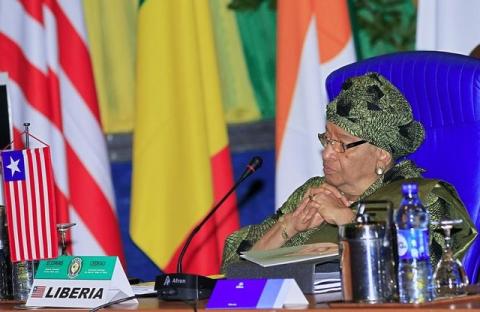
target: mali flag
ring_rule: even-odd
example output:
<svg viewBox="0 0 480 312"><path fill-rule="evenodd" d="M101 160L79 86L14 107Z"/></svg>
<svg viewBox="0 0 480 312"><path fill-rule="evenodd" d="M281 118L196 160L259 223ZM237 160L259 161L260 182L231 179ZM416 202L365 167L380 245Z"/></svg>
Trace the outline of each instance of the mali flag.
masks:
<svg viewBox="0 0 480 312"><path fill-rule="evenodd" d="M132 203L130 231L134 242L165 272L174 272L178 254L188 234L202 219L210 209L233 184L231 162L225 123L222 108L220 86L208 0L168 0L156 1L148 0L142 2L139 9L138 32L136 111L134 134ZM183 265L184 271L200 274L218 273L225 236L239 227L235 196L232 196L205 225L192 242L184 258Z"/></svg>

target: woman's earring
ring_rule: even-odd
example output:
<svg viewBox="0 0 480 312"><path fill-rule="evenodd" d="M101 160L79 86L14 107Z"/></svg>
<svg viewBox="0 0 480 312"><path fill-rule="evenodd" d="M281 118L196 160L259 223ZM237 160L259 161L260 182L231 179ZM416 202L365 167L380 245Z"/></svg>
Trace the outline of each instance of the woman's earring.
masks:
<svg viewBox="0 0 480 312"><path fill-rule="evenodd" d="M377 175L382 175L384 173L384 169L381 167L377 167L375 171Z"/></svg>

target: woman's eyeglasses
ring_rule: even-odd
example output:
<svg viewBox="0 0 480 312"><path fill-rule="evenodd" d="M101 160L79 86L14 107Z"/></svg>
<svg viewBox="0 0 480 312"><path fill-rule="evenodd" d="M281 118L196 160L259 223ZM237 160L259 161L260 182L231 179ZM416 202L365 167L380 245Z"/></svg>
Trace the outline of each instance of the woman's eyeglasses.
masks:
<svg viewBox="0 0 480 312"><path fill-rule="evenodd" d="M339 153L343 153L348 149L358 146L365 143L369 142L365 140L362 140L346 144L329 138L326 135L326 133L320 133L319 132L318 137L323 147L326 148L328 144L329 145L337 152Z"/></svg>

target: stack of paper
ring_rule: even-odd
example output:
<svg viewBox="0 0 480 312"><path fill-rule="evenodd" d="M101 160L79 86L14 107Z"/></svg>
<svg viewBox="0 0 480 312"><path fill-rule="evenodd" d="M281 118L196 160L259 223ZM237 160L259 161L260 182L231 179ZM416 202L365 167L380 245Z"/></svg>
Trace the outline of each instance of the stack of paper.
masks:
<svg viewBox="0 0 480 312"><path fill-rule="evenodd" d="M316 259L331 257L338 257L338 245L333 243L315 243L317 244L312 244L290 247L285 247L271 250L259 251L248 251L243 253L241 257L265 267L291 263L296 263Z"/></svg>
<svg viewBox="0 0 480 312"><path fill-rule="evenodd" d="M235 263L230 266L230 276L256 278L260 277L279 278L294 278L304 293L313 294L316 296L323 296L317 302L337 301L342 299L342 292L338 261L339 261L339 252L338 245L333 243L317 243L291 247L284 247L271 250L253 251L244 252L241 257L259 265L260 269L250 266L242 265L242 263ZM244 267L250 268L246 273ZM231 268L236 265L233 270Z"/></svg>
<svg viewBox="0 0 480 312"><path fill-rule="evenodd" d="M340 274L337 270L336 272L319 272L315 273L314 282L314 290L315 298L317 303L324 302L340 301L343 300L342 288Z"/></svg>
<svg viewBox="0 0 480 312"><path fill-rule="evenodd" d="M328 292L341 291L341 281L339 272L330 272L322 273L324 272L320 273L315 273L314 288L314 293L324 293Z"/></svg>

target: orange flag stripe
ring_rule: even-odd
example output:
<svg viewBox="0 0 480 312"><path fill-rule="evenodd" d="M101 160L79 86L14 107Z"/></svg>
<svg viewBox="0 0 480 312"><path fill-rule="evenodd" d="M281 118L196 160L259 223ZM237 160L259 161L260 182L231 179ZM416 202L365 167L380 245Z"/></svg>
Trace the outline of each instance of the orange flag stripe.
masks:
<svg viewBox="0 0 480 312"><path fill-rule="evenodd" d="M276 125L276 149L278 158L278 151L280 151L286 124L290 110L293 94L297 79L299 66L304 40L308 27L310 21L313 15L313 1L284 1L278 6L277 19L277 60L277 98Z"/></svg>
<svg viewBox="0 0 480 312"><path fill-rule="evenodd" d="M339 54L342 49L344 49L351 37L351 33L350 20L348 12L348 5L346 1L315 1L315 11L317 26L317 31L321 63L325 63L329 61Z"/></svg>

